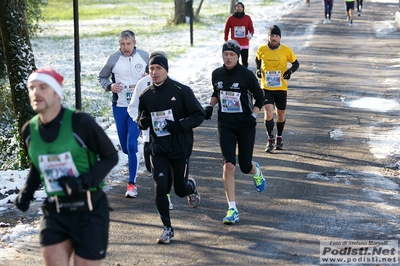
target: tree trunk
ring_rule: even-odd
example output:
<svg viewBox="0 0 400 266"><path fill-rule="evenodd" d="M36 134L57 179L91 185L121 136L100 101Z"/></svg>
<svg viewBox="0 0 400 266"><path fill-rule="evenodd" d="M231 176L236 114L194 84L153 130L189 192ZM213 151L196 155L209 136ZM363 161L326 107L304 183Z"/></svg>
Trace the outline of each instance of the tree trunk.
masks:
<svg viewBox="0 0 400 266"><path fill-rule="evenodd" d="M199 16L200 11L204 0L201 0L199 4L198 8L197 8L195 13L196 17Z"/></svg>
<svg viewBox="0 0 400 266"><path fill-rule="evenodd" d="M5 79L7 75L6 74L6 67L4 55L3 51L3 47L1 35L1 29L0 31L0 62L0 79Z"/></svg>
<svg viewBox="0 0 400 266"><path fill-rule="evenodd" d="M185 12L185 0L174 0L175 6L175 13L174 22L175 24L179 24L186 23Z"/></svg>
<svg viewBox="0 0 400 266"><path fill-rule="evenodd" d="M17 116L17 120L19 132L24 123L30 119L34 114L34 113L30 105L27 89L26 82L28 76L35 68L34 55L31 47L25 13L26 7L26 0L0 0L0 10L2 10L2 14L0 17L0 28L3 46L3 51L7 68L7 72L10 84L13 107ZM22 138L20 138L20 142L21 152L20 151L21 166L28 166L24 149L22 149Z"/></svg>
<svg viewBox="0 0 400 266"><path fill-rule="evenodd" d="M235 11L235 5L237 1L238 0L231 0L230 9L230 14L233 14Z"/></svg>

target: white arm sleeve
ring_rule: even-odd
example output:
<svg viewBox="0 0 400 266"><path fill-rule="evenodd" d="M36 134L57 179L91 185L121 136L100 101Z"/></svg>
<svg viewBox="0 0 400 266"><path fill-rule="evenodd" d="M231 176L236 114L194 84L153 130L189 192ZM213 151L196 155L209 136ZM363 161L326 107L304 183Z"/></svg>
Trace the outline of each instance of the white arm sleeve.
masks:
<svg viewBox="0 0 400 266"><path fill-rule="evenodd" d="M135 90L127 109L129 115L135 122L137 119L138 113L139 97L144 90L150 85L151 85L152 81L151 82L150 76L146 76L141 79L140 79L136 85Z"/></svg>

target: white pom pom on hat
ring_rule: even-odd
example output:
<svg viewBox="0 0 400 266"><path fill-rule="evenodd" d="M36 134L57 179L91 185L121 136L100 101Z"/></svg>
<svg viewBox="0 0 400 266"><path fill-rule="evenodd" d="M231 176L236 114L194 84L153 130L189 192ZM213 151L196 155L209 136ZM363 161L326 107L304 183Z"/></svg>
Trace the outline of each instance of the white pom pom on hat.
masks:
<svg viewBox="0 0 400 266"><path fill-rule="evenodd" d="M38 80L36 81L41 81L47 84L48 85L62 98L63 91L62 90L62 84L64 77L57 72L52 68L42 68L33 72L29 77L27 83L28 84L33 81Z"/></svg>
<svg viewBox="0 0 400 266"><path fill-rule="evenodd" d="M222 53L227 50L235 52L238 56L239 58L241 51L240 53L241 49L240 44L235 40L229 40L225 42L222 47Z"/></svg>

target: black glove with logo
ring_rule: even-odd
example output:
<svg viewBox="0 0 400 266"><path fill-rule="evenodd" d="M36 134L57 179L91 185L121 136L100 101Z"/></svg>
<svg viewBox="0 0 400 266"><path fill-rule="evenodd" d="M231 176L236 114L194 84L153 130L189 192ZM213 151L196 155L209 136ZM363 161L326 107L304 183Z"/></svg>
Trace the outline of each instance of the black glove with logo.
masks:
<svg viewBox="0 0 400 266"><path fill-rule="evenodd" d="M147 116L143 116L139 118L138 125L139 129L143 130L147 130L150 126L151 125L151 121L150 118L146 117Z"/></svg>
<svg viewBox="0 0 400 266"><path fill-rule="evenodd" d="M163 129L166 129L172 134L176 133L183 130L183 128L180 123L181 122L177 122L170 120L167 119L166 121L167 123L166 127Z"/></svg>
<svg viewBox="0 0 400 266"><path fill-rule="evenodd" d="M77 177L69 176L63 176L58 179L58 180L59 185L63 188L64 192L70 197L73 197L85 191L84 187L83 185L84 181L82 176Z"/></svg>
<svg viewBox="0 0 400 266"><path fill-rule="evenodd" d="M260 78L262 77L261 70L259 69L257 69L256 72L257 77Z"/></svg>
<svg viewBox="0 0 400 266"><path fill-rule="evenodd" d="M213 111L213 107L211 105L207 106L204 110L206 115L205 116L205 120L207 120L211 119L211 118Z"/></svg>
<svg viewBox="0 0 400 266"><path fill-rule="evenodd" d="M154 143L150 145L149 148L150 155L154 157L155 155L156 157L156 155L161 153L161 149L159 148L157 144Z"/></svg>
<svg viewBox="0 0 400 266"><path fill-rule="evenodd" d="M255 127L257 123L256 120L256 118L251 115L252 116L247 117L247 119L245 121L245 125L248 127Z"/></svg>
<svg viewBox="0 0 400 266"><path fill-rule="evenodd" d="M292 72L290 69L286 71L285 71L283 75L283 79L289 80L291 76Z"/></svg>

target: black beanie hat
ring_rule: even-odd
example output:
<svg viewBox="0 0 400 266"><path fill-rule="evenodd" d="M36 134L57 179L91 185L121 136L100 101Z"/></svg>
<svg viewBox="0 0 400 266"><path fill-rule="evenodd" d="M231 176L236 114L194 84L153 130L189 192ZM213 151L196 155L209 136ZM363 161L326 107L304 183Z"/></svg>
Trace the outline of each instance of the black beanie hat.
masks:
<svg viewBox="0 0 400 266"><path fill-rule="evenodd" d="M222 52L227 51L227 50L235 52L238 56L239 58L240 54L241 48L239 44L236 40L229 40L224 43L222 48Z"/></svg>
<svg viewBox="0 0 400 266"><path fill-rule="evenodd" d="M268 33L268 35L275 34L280 36L281 38L281 31L277 25L274 25L270 27Z"/></svg>
<svg viewBox="0 0 400 266"><path fill-rule="evenodd" d="M242 4L243 10L244 12L244 8L245 8L243 3L241 2L237 2L235 5L235 7L240 4L241 6Z"/></svg>
<svg viewBox="0 0 400 266"><path fill-rule="evenodd" d="M149 65L156 64L161 65L168 73L168 62L167 58L163 57L165 56L158 55L153 57L149 60Z"/></svg>

